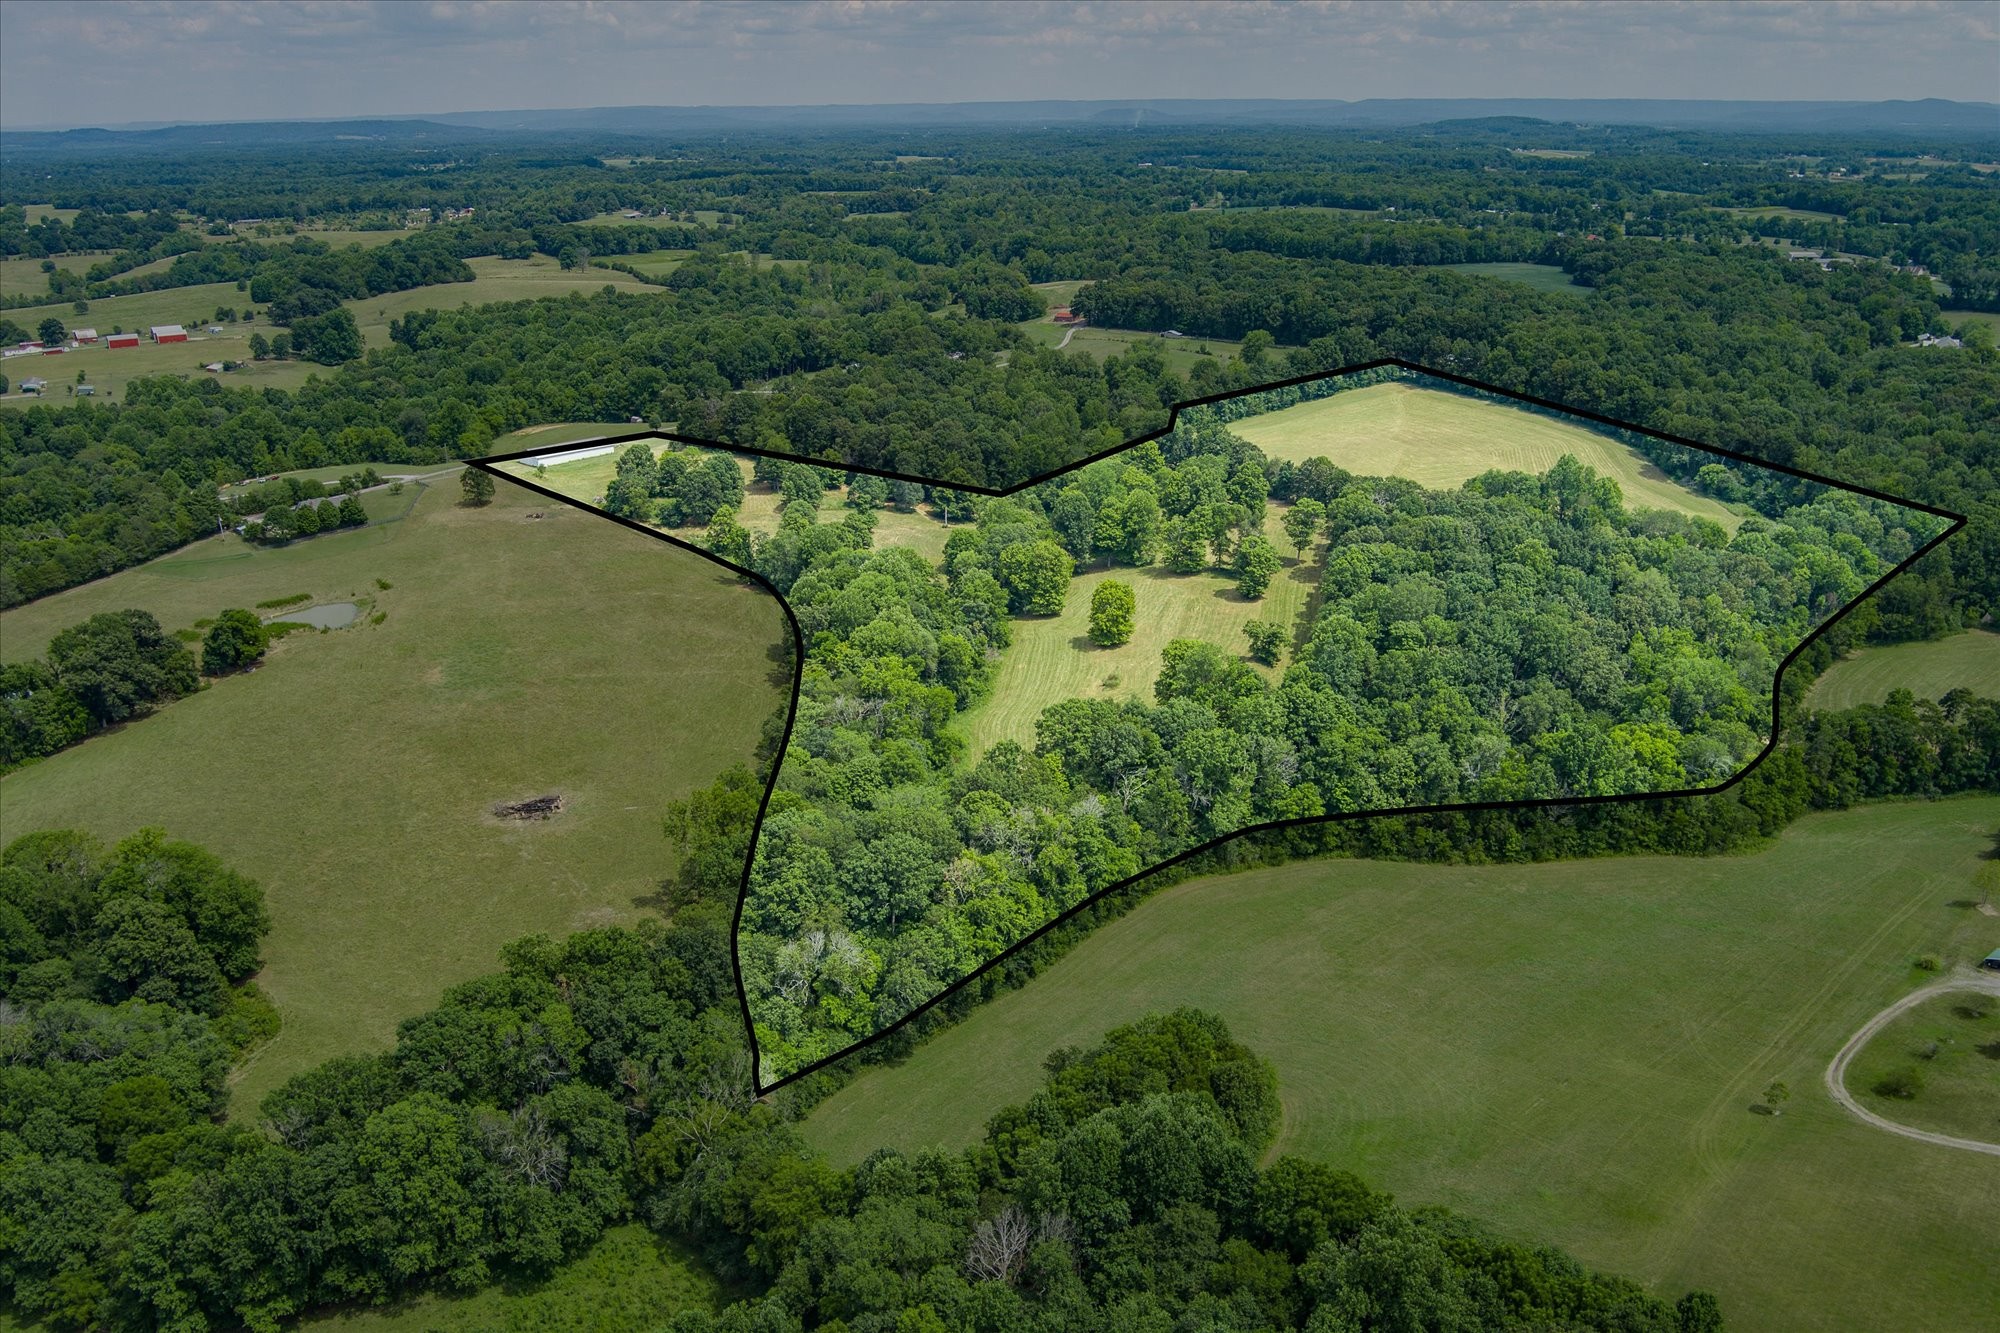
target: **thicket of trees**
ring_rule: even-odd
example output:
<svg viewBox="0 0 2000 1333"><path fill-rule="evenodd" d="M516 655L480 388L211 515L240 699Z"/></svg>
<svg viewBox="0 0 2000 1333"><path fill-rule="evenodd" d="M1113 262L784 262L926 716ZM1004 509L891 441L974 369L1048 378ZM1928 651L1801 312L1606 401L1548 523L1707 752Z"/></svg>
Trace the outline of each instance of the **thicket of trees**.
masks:
<svg viewBox="0 0 2000 1333"><path fill-rule="evenodd" d="M182 644L164 632L152 614L139 610L100 613L53 636L46 657L0 665L0 770L58 751L107 726L142 715L198 687L195 659Z"/></svg>
<svg viewBox="0 0 2000 1333"><path fill-rule="evenodd" d="M540 1276L587 1249L609 1223L633 1216L695 1247L743 1296L724 1313L660 1311L672 1333L846 1326L1100 1331L1192 1320L1215 1330L1285 1330L1362 1316L1444 1330L1549 1325L1646 1333L1707 1333L1722 1326L1712 1297L1693 1291L1670 1305L1628 1281L1593 1273L1554 1249L1504 1240L1441 1208L1405 1209L1352 1175L1288 1156L1257 1168L1279 1120L1275 1075L1213 1016L1182 1009L1111 1032L1098 1047L1052 1052L1045 1087L1025 1104L999 1110L980 1145L959 1154L879 1151L858 1167L838 1170L806 1148L780 1108L753 1101L729 968L726 912L697 905L667 924L521 939L504 950L505 971L452 988L438 1008L402 1023L393 1052L338 1058L294 1078L264 1099L256 1126L219 1123L231 1058L274 1031L271 1011L246 983L266 921L258 889L199 849L146 830L106 852L81 833L30 834L0 852L0 1274L19 1309L59 1329L273 1329L302 1309Z"/></svg>
<svg viewBox="0 0 2000 1333"><path fill-rule="evenodd" d="M717 549L769 578L793 606L808 646L798 713L753 868L739 945L768 1082L887 1026L1091 893L1190 847L1253 824L1342 811L1671 790L1717 783L1765 746L1775 665L1816 626L1942 526L1938 520L1820 486L1729 533L1704 519L1624 508L1616 486L1567 457L1542 477L1493 472L1449 493L1394 479L1355 477L1323 459L1275 466L1210 413L1194 413L1170 436L1011 498L976 501L947 538L938 570L907 548L872 550L872 512L817 523L818 498L840 475L795 464L776 468L785 510L777 533L749 538L732 520L710 528ZM1009 743L968 756L952 719L988 695L1012 616L1059 612L1077 562L1235 571L1242 596L1258 596L1281 561L1261 535L1271 492L1317 506L1313 543L1325 542L1319 608L1275 687L1222 644L1173 641L1150 701L1067 700L1042 713L1032 749ZM1131 606L1107 579L1093 597L1092 633L1105 643L1131 635ZM621 460L621 478L648 463L643 445ZM949 513L964 499L933 488L932 507ZM740 860L710 890L733 894ZM1259 635L1273 658L1286 634Z"/></svg>

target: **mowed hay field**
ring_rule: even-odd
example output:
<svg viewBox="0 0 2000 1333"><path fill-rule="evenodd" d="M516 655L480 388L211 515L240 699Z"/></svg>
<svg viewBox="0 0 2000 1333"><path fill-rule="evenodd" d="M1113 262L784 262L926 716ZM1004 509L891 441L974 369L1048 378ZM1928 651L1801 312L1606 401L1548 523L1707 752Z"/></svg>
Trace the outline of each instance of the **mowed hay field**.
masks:
<svg viewBox="0 0 2000 1333"><path fill-rule="evenodd" d="M1832 665L1815 681L1806 699L1810 707L1826 710L1842 709L1865 703L1882 703L1893 689L1906 688L1920 699L1937 700L1955 688L1966 688L1984 697L2000 697L2000 632L1972 628L1939 640L1859 648Z"/></svg>
<svg viewBox="0 0 2000 1333"><path fill-rule="evenodd" d="M556 259L539 254L526 259L476 258L466 261L477 277L471 282L436 284L378 296L358 298L343 303L351 310L368 347L388 346L390 321L422 309L453 310L467 306L531 299L580 292L596 292L607 286L623 290L656 293L665 290L645 284L626 273L603 269L565 270Z"/></svg>
<svg viewBox="0 0 2000 1333"><path fill-rule="evenodd" d="M1160 566L1092 570L1072 579L1063 611L1058 616L1013 618L1013 643L1002 653L990 696L959 721L975 759L999 741L1012 739L1033 748L1036 719L1050 706L1067 698L1138 699L1151 703L1166 644L1177 638L1202 639L1239 658L1248 652L1243 627L1254 620L1272 620L1296 635L1310 602L1319 567L1294 560L1278 522L1285 505L1271 504L1265 530L1285 563L1260 600L1247 601L1237 592L1234 577L1219 570L1179 576ZM1128 583L1135 593L1134 638L1112 649L1098 646L1088 636L1090 601L1095 587L1106 578ZM1276 669L1257 667L1275 678Z"/></svg>
<svg viewBox="0 0 2000 1333"><path fill-rule="evenodd" d="M1385 383L1336 393L1328 397L1230 423L1228 429L1274 458L1298 461L1321 455L1353 473L1404 477L1432 489L1448 489L1495 468L1541 474L1567 453L1618 483L1627 507L1665 509L1708 518L1733 531L1741 519L1721 503L1685 489L1624 444L1584 427L1490 401L1399 383Z"/></svg>
<svg viewBox="0 0 2000 1333"><path fill-rule="evenodd" d="M282 639L264 666L0 779L0 839L39 828L84 825L110 840L149 823L207 846L263 884L273 922L259 981L284 1015L284 1032L249 1065L233 1102L240 1115L281 1080L335 1054L386 1047L398 1021L433 1004L448 985L496 969L501 945L531 931L561 934L650 912L673 857L659 825L664 805L751 756L763 722L789 698L768 654L786 631L777 603L691 554L503 482L488 508L462 508L454 478L428 489L406 521L257 554L217 547L179 563L160 561L0 617L10 656L38 652L52 631L96 611L138 605L174 628L221 609L303 592L317 601L370 598L383 623ZM571 805L549 822L503 823L489 813L494 804L560 791Z"/></svg>
<svg viewBox="0 0 2000 1333"><path fill-rule="evenodd" d="M1857 1054L1845 1073L1848 1092L1878 1115L1902 1125L2000 1145L2000 1003L1991 995L1957 990L1929 998L1890 1022ZM1876 1090L1883 1078L1907 1072L1915 1073L1919 1081L1906 1097Z"/></svg>
<svg viewBox="0 0 2000 1333"><path fill-rule="evenodd" d="M2000 1234L2000 1159L1908 1141L1854 1120L1823 1092L1825 1066L1866 1019L1931 975L1910 966L1924 952L1958 962L1991 949L2000 923L1961 904L2000 819L2000 797L1874 806L1802 819L1759 854L1711 859L1628 858L1489 868L1321 860L1198 880L1172 887L1091 935L1039 977L937 1035L900 1066L867 1070L804 1122L812 1141L847 1162L881 1145L957 1147L975 1141L993 1111L1033 1092L1047 1051L1178 1004L1211 1008L1278 1068L1284 1116L1278 1149L1352 1169L1408 1204L1440 1202L1670 1292L1696 1285L1717 1291L1732 1329L1811 1330L1992 1328L1999 1308L1991 1237ZM1749 1111L1773 1078L1793 1093L1777 1119Z"/></svg>

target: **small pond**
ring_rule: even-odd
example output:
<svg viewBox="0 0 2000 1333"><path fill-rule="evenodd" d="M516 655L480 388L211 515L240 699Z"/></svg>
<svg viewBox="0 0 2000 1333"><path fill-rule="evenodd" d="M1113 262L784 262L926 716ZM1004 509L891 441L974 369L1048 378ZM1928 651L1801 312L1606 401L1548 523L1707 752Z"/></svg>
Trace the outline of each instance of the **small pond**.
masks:
<svg viewBox="0 0 2000 1333"><path fill-rule="evenodd" d="M354 622L360 613L358 605L351 602L337 602L317 605L300 610L279 612L275 619L282 621L302 623L323 629L343 628Z"/></svg>

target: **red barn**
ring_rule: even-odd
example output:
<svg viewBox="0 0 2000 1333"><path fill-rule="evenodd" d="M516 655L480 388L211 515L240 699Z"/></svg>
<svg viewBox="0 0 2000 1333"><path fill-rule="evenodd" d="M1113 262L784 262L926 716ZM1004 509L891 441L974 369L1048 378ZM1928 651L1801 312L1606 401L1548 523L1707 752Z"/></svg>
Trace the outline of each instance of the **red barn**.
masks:
<svg viewBox="0 0 2000 1333"><path fill-rule="evenodd" d="M140 339L138 333L114 333L106 337L105 344L109 349L131 348L139 346Z"/></svg>
<svg viewBox="0 0 2000 1333"><path fill-rule="evenodd" d="M154 341L161 344L183 342L188 341L188 336L184 328L176 323L172 325L154 326L150 330Z"/></svg>

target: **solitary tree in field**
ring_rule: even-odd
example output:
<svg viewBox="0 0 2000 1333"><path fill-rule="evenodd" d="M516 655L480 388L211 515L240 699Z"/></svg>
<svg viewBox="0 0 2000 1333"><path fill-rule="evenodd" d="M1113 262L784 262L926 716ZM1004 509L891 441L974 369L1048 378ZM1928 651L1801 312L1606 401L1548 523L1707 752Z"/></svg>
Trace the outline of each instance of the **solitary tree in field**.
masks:
<svg viewBox="0 0 2000 1333"><path fill-rule="evenodd" d="M253 332L248 339L248 346L253 359L260 361L266 359L270 354L271 348L268 340L260 333Z"/></svg>
<svg viewBox="0 0 2000 1333"><path fill-rule="evenodd" d="M1319 501L1307 497L1299 500L1282 518L1282 526L1288 540L1294 545L1296 554L1302 559L1304 551L1311 543L1325 517L1325 507Z"/></svg>
<svg viewBox="0 0 2000 1333"><path fill-rule="evenodd" d="M1283 626L1269 621L1254 621L1243 626L1250 645L1250 656L1255 660L1266 665L1276 665L1282 652L1285 635Z"/></svg>
<svg viewBox="0 0 2000 1333"><path fill-rule="evenodd" d="M1112 580L1106 580L1098 584L1092 595L1089 625L1089 634L1094 643L1106 647L1127 643L1133 635L1136 603L1132 585Z"/></svg>
<svg viewBox="0 0 2000 1333"><path fill-rule="evenodd" d="M1017 543L1002 550L996 562L996 576L1007 591L1011 610L1016 614L1035 615L1057 615L1062 610L1075 564L1068 552L1055 541L1045 540Z"/></svg>
<svg viewBox="0 0 2000 1333"><path fill-rule="evenodd" d="M1235 571L1238 590L1247 599L1257 599L1263 596L1271 580L1282 567L1282 563L1276 551L1266 539L1256 534L1245 538L1238 547L1235 562Z"/></svg>
<svg viewBox="0 0 2000 1333"><path fill-rule="evenodd" d="M62 342L66 336L65 327L59 319L51 316L42 320L38 327L38 338L44 345L54 345Z"/></svg>
<svg viewBox="0 0 2000 1333"><path fill-rule="evenodd" d="M468 466L462 471L461 482L464 504L475 507L484 506L492 500L495 492L495 484L491 476L480 469Z"/></svg>

